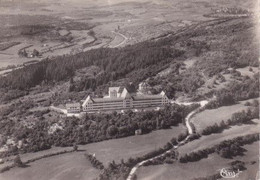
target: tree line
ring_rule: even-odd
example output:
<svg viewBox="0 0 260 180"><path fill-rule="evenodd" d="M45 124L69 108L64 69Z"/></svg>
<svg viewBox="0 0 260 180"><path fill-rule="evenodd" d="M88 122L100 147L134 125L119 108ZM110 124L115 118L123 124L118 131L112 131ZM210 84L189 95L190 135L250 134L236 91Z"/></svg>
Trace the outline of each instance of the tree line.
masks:
<svg viewBox="0 0 260 180"><path fill-rule="evenodd" d="M259 109L258 107L254 107L252 111L250 108L245 111L243 109L243 111L232 114L232 117L225 122L222 120L219 124L215 123L214 125L209 126L202 130L201 134L204 135L209 135L215 133L219 133L223 131L223 130L228 128L231 126L239 124L244 124L249 123L254 119L258 119L259 117Z"/></svg>
<svg viewBox="0 0 260 180"><path fill-rule="evenodd" d="M158 111L147 111L135 113L130 110L123 114L119 114L115 112L110 114L87 114L85 118L80 120L76 118L65 118L64 120L63 129L58 129L52 134L49 133L49 129L53 122L51 122L43 118L35 122L34 128L29 128L23 125L15 123L15 121L0 121L0 128L1 132L4 137L13 137L17 143L20 139L23 143L22 148L17 148L17 146L11 146L8 152L1 153L1 156L13 155L13 154L29 152L34 152L51 148L53 146L73 146L74 143L79 144L85 144L110 139L120 138L135 135L135 130L141 129L143 133L148 133L157 129L166 129L172 126L176 126L184 121L186 115L198 106L194 105L189 107L176 105L172 105Z"/></svg>
<svg viewBox="0 0 260 180"><path fill-rule="evenodd" d="M241 147L247 144L250 144L256 141L259 141L259 134L248 134L250 135L242 136L229 140L227 140L223 141L217 145L214 146L210 148L207 148L187 154L184 155L179 158L179 162L183 163L192 162L198 161L204 158L207 158L209 154L216 153L220 155L221 157L226 158L231 158L235 156L242 155L245 151L246 150Z"/></svg>

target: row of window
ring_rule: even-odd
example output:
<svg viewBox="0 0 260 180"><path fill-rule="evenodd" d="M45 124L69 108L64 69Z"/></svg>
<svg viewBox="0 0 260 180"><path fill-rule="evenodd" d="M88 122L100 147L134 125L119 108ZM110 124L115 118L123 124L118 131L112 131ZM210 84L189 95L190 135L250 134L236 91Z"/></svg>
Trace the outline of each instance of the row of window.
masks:
<svg viewBox="0 0 260 180"><path fill-rule="evenodd" d="M131 101L125 101L126 104L135 103L146 103L159 102L157 103L164 101L164 99L155 99L153 100L147 100ZM92 104L88 104L88 106L103 105L110 105L119 104L117 105L124 103L124 101L110 101L108 102L100 102Z"/></svg>
<svg viewBox="0 0 260 180"><path fill-rule="evenodd" d="M80 107L71 107L67 108L72 110L73 109L80 109Z"/></svg>
<svg viewBox="0 0 260 180"><path fill-rule="evenodd" d="M147 99L133 100L132 99L128 100L114 101L109 101L94 103L87 104L87 106L82 108L84 111L93 110L91 111L106 110L111 110L120 109L137 107L138 108L142 108L147 107L165 105L163 104L169 103L168 99L166 97L162 97L162 98L151 99Z"/></svg>

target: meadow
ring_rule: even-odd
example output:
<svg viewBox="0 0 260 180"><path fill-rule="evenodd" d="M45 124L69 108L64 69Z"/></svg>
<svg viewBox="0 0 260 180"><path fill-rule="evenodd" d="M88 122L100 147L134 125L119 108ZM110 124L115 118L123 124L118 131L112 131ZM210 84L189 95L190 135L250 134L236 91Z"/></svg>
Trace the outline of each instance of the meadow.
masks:
<svg viewBox="0 0 260 180"><path fill-rule="evenodd" d="M96 155L97 159L98 159L106 165L113 160L118 164L122 159L127 160L131 157L138 157L143 155L151 151L159 148L163 146L173 137L177 137L180 133L185 132L186 128L180 124L179 127L172 127L172 129L154 131L148 134L128 137L119 139L115 139L101 142L97 143L87 144L89 145L82 146L82 148L87 150L87 152L91 153Z"/></svg>
<svg viewBox="0 0 260 180"><path fill-rule="evenodd" d="M42 159L38 161L33 162L28 165L28 167L22 168L14 168L4 173L0 174L0 179L3 180L18 180L16 179L23 180L33 179L42 180L50 179L61 180L69 180L73 179L78 180L87 180L85 179L91 180L99 176L99 170L93 168L89 161L85 157L83 152L74 152L72 153L64 154Z"/></svg>
<svg viewBox="0 0 260 180"><path fill-rule="evenodd" d="M254 143L249 145L245 145L243 148L247 150L244 156L239 156L232 159L227 159L223 158L216 154L209 155L208 159L203 159L197 162L184 163L174 162L173 164L155 165L156 166L141 167L138 171L137 178L141 180L166 180L170 179L179 180L193 180L194 178L205 177L210 175L217 174L222 168L229 167L231 162L237 160L241 161L246 162L246 170L241 173L236 180L255 179L258 170L259 162L254 162L258 156L259 150L259 142Z"/></svg>
<svg viewBox="0 0 260 180"><path fill-rule="evenodd" d="M195 115L191 120L191 121L195 126L196 129L199 133L207 127L210 126L214 125L215 123L219 124L223 119L225 123L228 119L230 119L233 113L239 112L243 110L247 110L249 107L244 105L245 102L248 102L246 101L241 101L236 104L228 106L223 106L216 109L212 109L208 110L208 109L202 112ZM249 101L251 100L247 100Z"/></svg>

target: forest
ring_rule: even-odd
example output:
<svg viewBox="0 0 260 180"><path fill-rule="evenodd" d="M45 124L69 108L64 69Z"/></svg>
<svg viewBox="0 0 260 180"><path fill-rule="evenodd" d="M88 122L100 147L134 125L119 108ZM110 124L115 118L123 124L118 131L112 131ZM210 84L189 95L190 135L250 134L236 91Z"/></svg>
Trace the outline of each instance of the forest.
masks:
<svg viewBox="0 0 260 180"><path fill-rule="evenodd" d="M180 57L184 52L179 50L167 48L160 46L154 42L150 42L148 43L142 43L135 45L126 47L122 49L114 49L104 48L92 50L87 52L74 55L67 55L55 57L54 59L47 59L35 64L27 66L22 69L16 70L5 77L1 77L0 82L0 87L4 88L26 90L43 82L47 83L50 82L56 82L68 79L72 77L77 69L92 66L97 66L101 68L102 72L96 75L95 79L87 79L85 84L89 85L83 89L90 88L95 89L96 86L108 83L109 81L116 80L127 77L128 74L132 72L132 77L134 71L141 71L142 75L138 77L133 77L133 82L142 80L147 77L154 75L175 58Z"/></svg>
<svg viewBox="0 0 260 180"><path fill-rule="evenodd" d="M175 66L170 74L164 79L154 79L154 84L159 84L164 89L170 91L169 95L173 96L175 91L179 91L192 94L200 87L204 84L201 72L208 77L212 77L229 68L239 68L249 66L258 66L258 61L257 47L254 41L254 25L251 19L242 18L240 19L228 19L212 21L208 24L203 24L199 26L191 31L187 31L179 35L171 36L154 41L150 40L121 48L100 48L72 55L66 55L48 58L38 63L26 66L25 68L15 70L6 76L0 78L0 93L8 96L7 91L14 90L20 90L19 95L9 95L6 99L16 98L25 94L33 87L37 85L53 87L59 82L69 81L75 77L77 71L84 68L93 66L97 67L101 70L92 77L84 77L77 81L71 81L71 86L70 91L85 91L89 90L94 91L99 87L106 84L120 80L127 80L136 86L145 79L153 77L163 70L171 66ZM200 58L191 69L185 72L179 74L180 65L187 59L196 57ZM225 38L227 32L231 32L229 38ZM216 39L216 34L223 38ZM216 51L221 52L216 55ZM225 21L225 26L222 25ZM237 28L238 23L240 28Z"/></svg>
<svg viewBox="0 0 260 180"><path fill-rule="evenodd" d="M17 154L17 153L34 152L51 148L53 146L58 146L62 147L67 146L73 146L74 143L82 145L94 142L97 142L105 140L125 137L130 136L135 134L135 130L140 129L145 134L157 129L167 129L172 127L170 126L178 126L178 124L183 123L186 115L197 107L197 105L186 106L172 105L164 108L164 109L157 111L151 111L135 113L130 110L123 114L119 114L115 112L111 114L91 114L80 120L76 118L64 118L64 125L62 130L58 129L52 134L48 133L49 128L52 124L47 119L43 119L36 121L33 129L25 126L16 124L14 121L0 121L0 131L4 137L13 136L16 142L20 140L23 142L23 146L19 148L16 146L11 146L8 152L2 153L1 152L0 157ZM4 144L7 139L3 139L0 145Z"/></svg>
<svg viewBox="0 0 260 180"><path fill-rule="evenodd" d="M206 109L212 109L217 108L221 106L226 106L234 104L238 102L239 101L247 100L248 99L255 98L259 97L259 73L258 73L253 76L253 78L245 78L241 81L240 82L236 81L233 81L227 85L228 86L224 88L216 91L215 90L216 100L212 101L205 106Z"/></svg>

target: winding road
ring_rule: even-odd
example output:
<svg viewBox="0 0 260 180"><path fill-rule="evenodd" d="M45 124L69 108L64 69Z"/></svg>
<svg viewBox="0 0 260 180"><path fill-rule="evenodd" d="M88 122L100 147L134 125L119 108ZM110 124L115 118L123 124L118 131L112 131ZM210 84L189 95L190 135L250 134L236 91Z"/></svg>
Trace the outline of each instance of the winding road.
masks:
<svg viewBox="0 0 260 180"><path fill-rule="evenodd" d="M177 144L179 145L173 146L173 148L161 154L154 157L140 162L133 167L130 172L127 178L127 180L133 180L134 175L138 169L140 167L145 163L148 161L151 161L163 156L164 156L169 153L173 150L175 150L179 147L183 145L188 142L188 141L190 137L194 132L193 133L193 129L191 125L190 120L195 114L199 112L199 110L205 106L209 101L203 100L205 101L195 102L194 102L200 104L200 107L194 110L187 115L185 119L185 124L188 130L189 135L182 141ZM189 105L193 104L193 102L190 103L182 103L174 101L173 103L175 103L181 105Z"/></svg>
<svg viewBox="0 0 260 180"><path fill-rule="evenodd" d="M118 32L112 31L114 34L121 36L124 40L118 44L114 46L110 46L110 48L116 48L123 45L125 42L126 44L126 42L128 39L126 36Z"/></svg>

